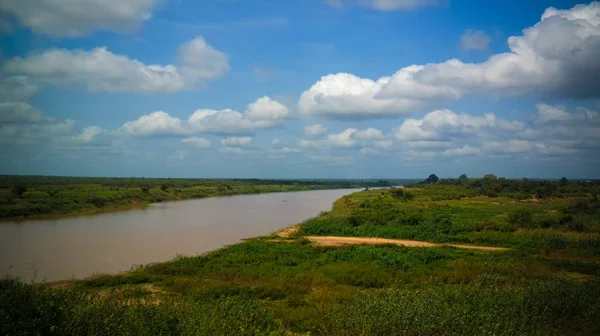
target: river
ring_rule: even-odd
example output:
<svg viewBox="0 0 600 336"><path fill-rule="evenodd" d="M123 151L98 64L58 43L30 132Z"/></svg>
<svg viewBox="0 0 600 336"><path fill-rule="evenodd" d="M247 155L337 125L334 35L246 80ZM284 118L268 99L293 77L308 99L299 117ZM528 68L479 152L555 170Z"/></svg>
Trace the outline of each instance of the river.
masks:
<svg viewBox="0 0 600 336"><path fill-rule="evenodd" d="M78 279L101 273L115 273L130 270L132 266L169 260L179 255L196 255L238 242L242 239L265 235L315 216L320 212L330 210L334 201L360 189L344 189L232 196L152 204L147 209L52 220L36 220L0 223L0 275L16 276L27 282L34 280L38 282L64 280L73 278Z"/></svg>

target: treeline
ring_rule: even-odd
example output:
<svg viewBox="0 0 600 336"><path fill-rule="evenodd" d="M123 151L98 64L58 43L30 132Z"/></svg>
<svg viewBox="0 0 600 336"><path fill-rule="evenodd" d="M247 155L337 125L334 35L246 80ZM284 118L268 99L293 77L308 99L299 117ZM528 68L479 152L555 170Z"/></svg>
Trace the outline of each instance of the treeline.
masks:
<svg viewBox="0 0 600 336"><path fill-rule="evenodd" d="M387 180L319 179L306 180L302 179L212 179L190 178L145 178L89 177L37 176L0 175L0 189L13 188L17 186L28 187L51 186L94 185L99 185L109 187L140 187L144 186L149 187L164 186L185 188L196 186L239 185L321 185L344 187L389 186L395 181L403 181L401 180Z"/></svg>
<svg viewBox="0 0 600 336"><path fill-rule="evenodd" d="M514 180L498 177L492 174L488 174L481 178L469 178L464 174L457 178L439 179L435 174L431 174L428 178L421 182L414 184L413 186L429 188L440 188L440 186L454 186L450 189L458 196L455 198L481 196L496 197L508 197L520 200L534 198L542 199L546 198L585 197L591 196L593 199L600 193L600 180L584 180L570 181L565 177L555 181L549 180L540 180L524 178L518 180Z"/></svg>
<svg viewBox="0 0 600 336"><path fill-rule="evenodd" d="M142 207L148 204L166 201L246 194L253 194L273 192L376 187L391 186L390 182L383 180L301 180L223 179L179 179L76 177L30 176L0 176L0 218L4 219L89 214L100 212Z"/></svg>

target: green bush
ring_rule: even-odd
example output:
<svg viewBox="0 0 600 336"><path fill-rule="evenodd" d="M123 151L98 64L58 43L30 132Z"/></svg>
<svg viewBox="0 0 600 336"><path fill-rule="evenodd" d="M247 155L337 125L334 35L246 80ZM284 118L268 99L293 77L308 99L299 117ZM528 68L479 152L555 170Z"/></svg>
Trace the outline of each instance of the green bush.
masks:
<svg viewBox="0 0 600 336"><path fill-rule="evenodd" d="M520 227L528 228L535 227L532 214L530 210L524 209L519 209L514 211L508 215L508 219L510 223L517 225Z"/></svg>

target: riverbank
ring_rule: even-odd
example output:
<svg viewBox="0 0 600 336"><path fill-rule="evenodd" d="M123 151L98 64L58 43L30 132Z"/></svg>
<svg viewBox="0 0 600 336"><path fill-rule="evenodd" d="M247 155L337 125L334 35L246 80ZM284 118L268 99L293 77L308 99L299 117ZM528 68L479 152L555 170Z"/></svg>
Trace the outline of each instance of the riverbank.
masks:
<svg viewBox="0 0 600 336"><path fill-rule="evenodd" d="M279 192L338 189L362 188L379 184L384 185L386 181L313 181L241 179L233 180L171 179L84 178L58 177L39 177L3 176L0 185L0 222L36 219L55 219L131 210L144 208L153 203L224 196L256 194Z"/></svg>
<svg viewBox="0 0 600 336"><path fill-rule="evenodd" d="M528 194L521 200L506 196L486 197L470 186L430 185L417 189L364 191L345 196L335 202L332 210L300 224L297 228L253 239L198 256L180 257L168 262L148 265L121 275L99 275L85 280L70 282L68 288L47 290L45 286L28 286L5 280L2 285L12 302L27 302L15 311L21 313L23 325L33 328L60 321L59 330L80 327L90 334L139 334L171 330L183 335L235 334L240 335L306 334L331 335L447 335L455 334L538 335L560 334L593 335L600 333L600 204L594 187L573 192L557 187L562 197L536 198L535 203ZM324 246L310 240L314 236L353 241L374 239L413 240L432 245L415 247L398 244L369 244ZM0 301L0 314L13 314L14 305ZM38 323L32 326L25 323L34 306ZM504 248L498 251L467 249L463 245Z"/></svg>

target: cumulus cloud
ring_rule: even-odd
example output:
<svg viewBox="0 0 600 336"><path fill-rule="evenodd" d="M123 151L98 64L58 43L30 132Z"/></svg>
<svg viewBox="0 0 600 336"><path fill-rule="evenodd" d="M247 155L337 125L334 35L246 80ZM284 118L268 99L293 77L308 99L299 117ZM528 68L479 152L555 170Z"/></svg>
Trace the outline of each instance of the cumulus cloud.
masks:
<svg viewBox="0 0 600 336"><path fill-rule="evenodd" d="M122 135L137 136L166 136L189 135L201 133L225 136L242 135L248 135L253 134L260 130L274 127L282 123L288 113L286 107L266 96L250 104L244 114L230 109L221 110L199 109L190 115L187 122L162 111L156 111L124 124L117 132Z"/></svg>
<svg viewBox="0 0 600 336"><path fill-rule="evenodd" d="M277 101L270 99L269 97L265 96L252 103L248 105L245 115L249 120L280 120L284 118L288 115L288 111L287 107Z"/></svg>
<svg viewBox="0 0 600 336"><path fill-rule="evenodd" d="M329 134L324 139L300 139L300 146L303 147L317 149L344 148L348 149L353 148L362 148L368 145L373 145L372 140L383 138L383 133L381 130L370 128L364 130L360 130L353 128L349 128L340 133ZM385 145L379 147L385 147Z"/></svg>
<svg viewBox="0 0 600 336"><path fill-rule="evenodd" d="M80 36L96 30L104 30L121 33L133 33L140 27L142 22L151 18L152 12L159 3L164 0L78 0L74 1L54 0L1 0L0 5L0 11L14 16L23 25L39 33L70 37Z"/></svg>
<svg viewBox="0 0 600 336"><path fill-rule="evenodd" d="M276 101L272 100L268 97L263 97L253 103L249 104L244 114L230 109L220 110L200 109L194 112L189 118L188 123L193 132L222 135L239 135L252 134L259 130L271 128L281 124L288 113L288 109L283 105Z"/></svg>
<svg viewBox="0 0 600 336"><path fill-rule="evenodd" d="M188 144L201 149L205 149L210 148L211 144L211 141L207 139L198 137L188 137L183 139L182 140L183 143Z"/></svg>
<svg viewBox="0 0 600 336"><path fill-rule="evenodd" d="M491 38L485 34L484 30L479 30L467 29L461 36L459 44L463 50L480 50L487 49L491 41Z"/></svg>
<svg viewBox="0 0 600 336"><path fill-rule="evenodd" d="M384 136L382 131L378 129L373 128L369 128L364 130L359 130L354 133L354 135L357 139L362 140L371 140L383 138Z"/></svg>
<svg viewBox="0 0 600 336"><path fill-rule="evenodd" d="M317 115L337 119L363 119L396 116L404 114L426 106L425 101L421 100L420 95L428 96L432 99L436 99L443 95L455 95L451 91L441 92L438 88L422 85L406 86L406 95L402 98L383 98L377 96L390 81L391 77L383 77L376 81L359 77L346 73L341 73L324 76L308 90L302 93L299 102L299 111L306 116ZM418 71L417 67L407 71Z"/></svg>
<svg viewBox="0 0 600 336"><path fill-rule="evenodd" d="M220 77L230 70L230 66L228 62L228 57L223 53L209 46L201 35L192 40L185 43L179 47L179 57L181 65L181 73L192 80L197 79L211 79Z"/></svg>
<svg viewBox="0 0 600 336"><path fill-rule="evenodd" d="M478 148L468 145L464 145L463 147L457 148L448 149L443 152L442 155L447 156L466 156L481 155L482 151Z"/></svg>
<svg viewBox="0 0 600 336"><path fill-rule="evenodd" d="M524 130L525 126L522 122L516 121L510 121L498 118L493 114L487 114L482 117L465 114L458 114L449 110L445 109L433 111L427 114L421 120L413 119L408 119L403 122L400 127L396 130L394 135L396 139L403 141L434 140L443 140L455 137L461 137L467 135L472 135L485 136L491 129L495 132L515 132Z"/></svg>
<svg viewBox="0 0 600 336"><path fill-rule="evenodd" d="M435 4L439 2L438 0L325 0L325 2L334 7L340 8L346 6L361 6L363 7L381 11L390 11L409 10L414 9L425 6Z"/></svg>
<svg viewBox="0 0 600 336"><path fill-rule="evenodd" d="M250 145L252 141L252 137L226 137L228 138L221 139L221 145L227 147L242 147Z"/></svg>
<svg viewBox="0 0 600 336"><path fill-rule="evenodd" d="M327 133L327 128L320 124L314 124L316 125L311 125L305 126L304 130L305 136L310 138L317 137L321 136Z"/></svg>
<svg viewBox="0 0 600 336"><path fill-rule="evenodd" d="M219 150L219 152L225 153L236 154L249 154L256 153L254 152L256 151L238 147L220 147Z"/></svg>
<svg viewBox="0 0 600 336"><path fill-rule="evenodd" d="M306 115L319 115L331 118L374 118L397 116L421 110L446 101L458 99L466 95L476 93L487 93L495 96L532 94L574 99L600 98L600 42L600 2L593 2L588 5L578 5L568 10L547 9L543 14L540 21L531 27L524 29L522 35L508 37L509 52L493 55L483 63L465 63L457 59L452 59L442 63L406 66L391 76L372 80L345 73L326 75L300 96L299 110Z"/></svg>
<svg viewBox="0 0 600 336"><path fill-rule="evenodd" d="M197 88L202 85L203 81L218 78L229 70L228 57L221 52L214 49L204 41L203 37L200 36L183 44L179 50L180 65L159 65L155 64L147 65L138 60L132 59L123 55L114 54L105 47L101 47L90 50L70 50L57 48L30 54L25 57L14 57L5 63L2 70L6 73L28 76L41 82L57 86L82 86L90 91L152 93L168 93Z"/></svg>
<svg viewBox="0 0 600 336"><path fill-rule="evenodd" d="M42 123L50 120L45 116L39 111L30 105L26 103L20 102L0 102L0 124Z"/></svg>
<svg viewBox="0 0 600 336"><path fill-rule="evenodd" d="M302 151L298 148L294 148L286 146L281 146L283 147L279 147L271 148L267 149L268 152L274 154L286 154L295 153L299 153Z"/></svg>
<svg viewBox="0 0 600 336"><path fill-rule="evenodd" d="M75 126L75 121L70 119L61 120L44 115L43 113L25 103L0 103L0 144L9 145L34 145L41 148L54 147L71 147L94 146L105 144L107 139L108 132L100 127L92 126L86 127L79 131Z"/></svg>
<svg viewBox="0 0 600 336"><path fill-rule="evenodd" d="M93 145L98 138L106 134L105 130L99 127L95 126L84 127L81 132L73 135L67 135L63 137L57 139L59 144L61 145L78 146Z"/></svg>
<svg viewBox="0 0 600 336"><path fill-rule="evenodd" d="M156 111L146 115L142 116L136 120L127 122L116 132L120 134L130 136L153 136L185 134L188 132L184 127L182 120L175 117L171 117L168 113L161 111Z"/></svg>
<svg viewBox="0 0 600 336"><path fill-rule="evenodd" d="M29 81L27 77L19 76L10 76L12 77L0 78L0 101L11 102L21 102L26 101L34 95L38 91L38 87L34 84Z"/></svg>
<svg viewBox="0 0 600 336"><path fill-rule="evenodd" d="M590 125L595 123L600 122L600 113L580 106L575 112L568 112L564 106L557 106L540 103L536 105L538 112L538 117L536 120L537 123L542 123L561 122L564 124L568 124L574 122L584 122Z"/></svg>

